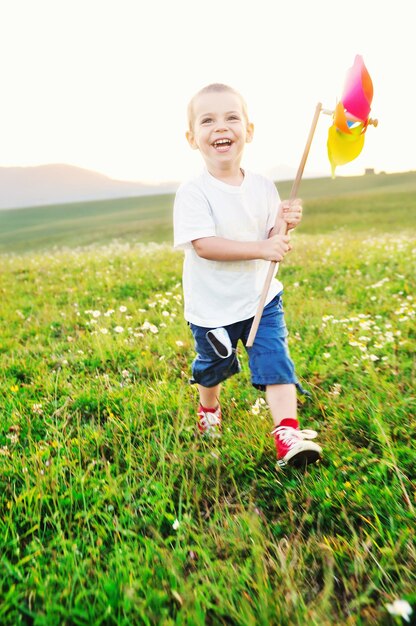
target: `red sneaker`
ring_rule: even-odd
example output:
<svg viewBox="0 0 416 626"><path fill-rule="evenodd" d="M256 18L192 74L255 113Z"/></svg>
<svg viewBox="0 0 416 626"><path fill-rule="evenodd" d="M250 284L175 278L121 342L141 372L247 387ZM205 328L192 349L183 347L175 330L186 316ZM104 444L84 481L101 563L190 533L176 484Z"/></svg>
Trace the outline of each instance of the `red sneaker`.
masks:
<svg viewBox="0 0 416 626"><path fill-rule="evenodd" d="M309 429L300 430L299 425L296 419L287 418L282 421L272 432L275 438L278 462L278 466L284 466L290 464L298 467L307 465L307 464L316 462L321 457L322 449L319 445L309 440L317 437L317 432Z"/></svg>
<svg viewBox="0 0 416 626"><path fill-rule="evenodd" d="M206 408L199 404L198 413L198 428L200 433L208 437L213 438L221 438L221 409L219 405L216 409L210 408Z"/></svg>

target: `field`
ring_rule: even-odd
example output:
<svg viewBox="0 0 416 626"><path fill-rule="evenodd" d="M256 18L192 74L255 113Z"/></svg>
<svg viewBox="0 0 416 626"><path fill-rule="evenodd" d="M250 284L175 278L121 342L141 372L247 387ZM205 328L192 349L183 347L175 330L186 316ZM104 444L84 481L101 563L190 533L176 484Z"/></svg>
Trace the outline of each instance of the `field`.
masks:
<svg viewBox="0 0 416 626"><path fill-rule="evenodd" d="M116 239L125 242L164 242L172 240L172 195L153 196L20 209L0 210L0 252L22 252L48 250L52 247L75 247L101 243L110 243ZM376 232L400 232L411 229L415 222L414 212L416 205L416 172L398 174L384 174L344 178L303 180L300 194L307 204L307 211L301 232L321 234L342 228L347 232L365 229L367 233ZM278 186L281 197L288 197L292 183L282 182ZM345 200L349 208L345 212Z"/></svg>
<svg viewBox="0 0 416 626"><path fill-rule="evenodd" d="M251 387L244 348L239 348L243 371L225 384L223 399L224 436L216 445L195 437L196 390L187 383L194 345L182 316L181 277L182 255L169 247L171 197L119 201L124 212L98 204L0 212L0 359L0 625L118 625L352 626L410 624L387 610L395 600L406 599L416 611L415 578L415 378L416 174L304 182L305 220L293 238L294 249L281 266L290 349L302 384L313 398L298 401L302 426L317 429L324 454L322 462L304 472L276 467L269 415L261 394Z"/></svg>

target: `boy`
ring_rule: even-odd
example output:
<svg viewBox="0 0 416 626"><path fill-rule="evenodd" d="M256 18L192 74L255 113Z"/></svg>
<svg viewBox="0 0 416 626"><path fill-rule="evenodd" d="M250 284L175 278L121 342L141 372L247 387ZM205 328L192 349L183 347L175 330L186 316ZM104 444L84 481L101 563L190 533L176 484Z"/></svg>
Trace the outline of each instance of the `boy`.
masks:
<svg viewBox="0 0 416 626"><path fill-rule="evenodd" d="M221 426L220 390L222 382L240 370L236 351L238 340L246 343L270 261L281 261L290 249L289 236L276 234L280 222L285 219L290 230L301 221L302 208L299 200L280 204L278 194L272 181L244 170L240 166L245 145L252 140L254 128L248 117L246 104L240 94L227 85L212 84L199 91L189 103L187 140L192 148L200 151L206 167L201 176L180 186L176 195L174 209L174 246L185 250L183 277L185 315L194 336L197 355L192 365L193 382L198 384L200 402L198 413L200 433L215 437L220 436ZM255 341L248 353L252 384L265 392L275 427L273 431L279 464L303 465L320 459L321 447L310 440L316 436L316 431L300 430L297 418L296 385L300 388L287 347L287 335L281 299L282 284L273 279Z"/></svg>

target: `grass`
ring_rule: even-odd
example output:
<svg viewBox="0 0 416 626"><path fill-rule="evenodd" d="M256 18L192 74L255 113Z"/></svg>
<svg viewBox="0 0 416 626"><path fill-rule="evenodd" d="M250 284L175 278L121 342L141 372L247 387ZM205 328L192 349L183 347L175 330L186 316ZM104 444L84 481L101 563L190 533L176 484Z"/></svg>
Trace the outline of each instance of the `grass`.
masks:
<svg viewBox="0 0 416 626"><path fill-rule="evenodd" d="M163 242L171 237L173 195L151 196L89 202L5 210L0 210L0 252L19 252L45 250L55 246L76 248L81 245L110 242L117 238L153 242Z"/></svg>
<svg viewBox="0 0 416 626"><path fill-rule="evenodd" d="M356 192L341 205L324 198L309 201L309 226L293 236L294 250L282 266L290 349L301 381L313 398L299 403L302 425L317 429L325 454L321 464L304 472L276 468L269 415L259 393L250 385L247 360L241 348L242 372L223 387L224 436L218 445L195 438L195 389L187 384L194 346L182 316L181 277L182 256L166 245L125 242L0 256L0 412L0 624L5 625L254 625L302 626L400 624L385 608L396 598L406 598L415 605L414 481L415 399L415 250L410 215L392 235L388 224L394 220L393 198L402 193L400 185L394 194L386 193L384 210L379 214L369 201L381 193ZM327 228L329 222L339 224L339 211L352 228Z"/></svg>

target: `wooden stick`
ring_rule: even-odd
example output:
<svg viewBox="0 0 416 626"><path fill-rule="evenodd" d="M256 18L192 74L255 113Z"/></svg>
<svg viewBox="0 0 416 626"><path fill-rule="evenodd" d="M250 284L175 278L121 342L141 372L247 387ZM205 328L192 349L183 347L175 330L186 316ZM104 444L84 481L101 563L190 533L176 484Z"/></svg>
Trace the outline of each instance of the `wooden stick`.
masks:
<svg viewBox="0 0 416 626"><path fill-rule="evenodd" d="M294 182L293 183L290 195L289 200L294 200L297 196L298 190L301 180L311 145L314 134L322 107L322 103L318 103L316 107L315 112L307 140ZM260 321L263 311L265 302L270 286L272 280L275 274L276 265L278 266L277 262L273 261L270 264L267 276L263 288L255 317L254 318L247 342L246 347L252 347L255 339ZM287 225L285 221L278 229L278 234L287 234Z"/></svg>

